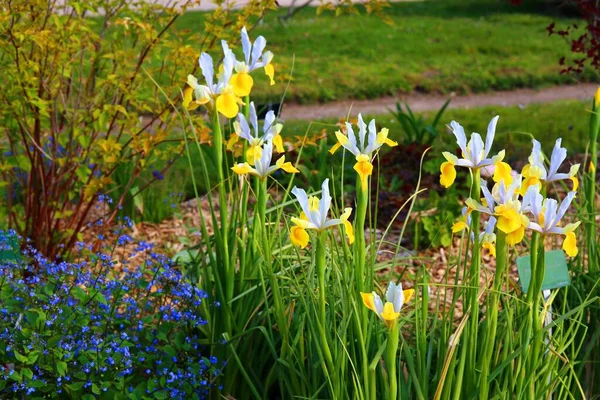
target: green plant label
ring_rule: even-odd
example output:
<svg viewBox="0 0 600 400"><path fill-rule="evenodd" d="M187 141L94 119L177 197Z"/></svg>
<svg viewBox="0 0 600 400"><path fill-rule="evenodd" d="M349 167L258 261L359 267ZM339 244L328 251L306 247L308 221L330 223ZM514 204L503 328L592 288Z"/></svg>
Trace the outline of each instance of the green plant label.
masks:
<svg viewBox="0 0 600 400"><path fill-rule="evenodd" d="M570 284L570 279L566 259L563 250L553 250L545 253L546 262L544 279L542 285L542 290L547 290L554 289L566 286ZM531 279L531 265L530 256L517 257L517 268L522 288L525 293L527 292Z"/></svg>
<svg viewBox="0 0 600 400"><path fill-rule="evenodd" d="M19 244L16 238L11 238L9 242L4 244L8 246L3 248L5 249L0 248L0 261L11 261L16 262L20 261Z"/></svg>

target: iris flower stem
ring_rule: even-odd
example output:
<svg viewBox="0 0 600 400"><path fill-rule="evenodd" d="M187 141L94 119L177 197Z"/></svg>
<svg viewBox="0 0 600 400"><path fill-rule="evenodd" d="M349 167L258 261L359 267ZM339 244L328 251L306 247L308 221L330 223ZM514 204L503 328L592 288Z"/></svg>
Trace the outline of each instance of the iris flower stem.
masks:
<svg viewBox="0 0 600 400"><path fill-rule="evenodd" d="M223 164L223 138L219 120L219 113L215 110L213 118L213 150L215 166L217 170L219 198L219 208L221 224L221 230L220 234L222 238L221 248L221 258L226 276L225 283L225 305L229 309L229 303L233 297L235 277L233 268L230 268L229 257L229 252L228 213L228 209ZM229 317L226 320L226 328L229 333L231 329L230 312L226 313Z"/></svg>
<svg viewBox="0 0 600 400"><path fill-rule="evenodd" d="M476 365L478 328L479 322L479 302L478 298L480 282L480 242L479 238L480 224L480 213L476 210L471 213L471 231L474 235L471 264L469 274L469 306L471 310L471 314L469 324L469 333L466 339L468 365ZM481 186L480 179L480 169L474 169L470 197L476 200L480 197ZM465 384L469 394L473 388L472 385L475 383L474 368L471 373L467 374Z"/></svg>
<svg viewBox="0 0 600 400"><path fill-rule="evenodd" d="M534 314L535 312L533 307L534 295L534 282L536 278L535 270L537 266L538 250L540 246L540 237L539 233L534 231L532 234L530 255L531 259L530 263L531 267L531 279L526 296L527 310L527 318L525 322L525 327L522 331L521 344L522 350L518 373L517 384L517 392L520 396L524 394L524 387L527 376L533 372L528 369L528 365L530 345L534 322ZM532 398L531 393L527 393L528 398Z"/></svg>
<svg viewBox="0 0 600 400"><path fill-rule="evenodd" d="M356 186L356 195L357 199L355 223L355 240L354 244L355 248L355 282L357 292L364 292L371 288L366 288L365 283L366 246L365 231L365 223L369 198L369 193L368 188L362 188L361 179L357 175ZM369 360L366 351L363 335L367 331L368 317L365 308L359 307L356 315L358 334L360 340L361 350L363 358L363 367L367 373ZM371 381L367 381L366 385L374 386Z"/></svg>
<svg viewBox="0 0 600 400"><path fill-rule="evenodd" d="M487 399L489 394L489 384L487 379L491 369L493 351L495 347L498 317L499 301L499 295L507 268L508 262L508 246L506 242L506 234L498 229L496 237L496 268L492 290L488 296L487 317L487 331L485 337L486 341L486 345L482 359L482 363L480 389L480 399Z"/></svg>
<svg viewBox="0 0 600 400"><path fill-rule="evenodd" d="M387 369L389 383L387 400L396 400L398 393L398 385L397 362L397 355L399 344L399 324L397 320L392 322L392 324L388 331L388 338L384 355L384 357Z"/></svg>
<svg viewBox="0 0 600 400"><path fill-rule="evenodd" d="M248 219L248 199L250 186L249 181L244 179L243 181L242 196L242 202L241 204L242 210L241 220L244 224ZM245 248L241 249L239 279L239 288L241 293L246 274L246 259L245 255L248 250ZM244 99L243 113L247 120L249 117L249 106L250 100L248 95ZM241 234L243 242L247 243L248 231L242 228ZM245 159L247 147L247 141L244 141L242 153L242 158Z"/></svg>
<svg viewBox="0 0 600 400"><path fill-rule="evenodd" d="M280 289L274 269L274 264L272 256L271 247L268 232L266 215L267 191L267 179L258 180L258 196L257 200L258 216L258 226L261 233L261 238L264 262L260 264L267 266L267 272L273 298L275 310L275 316L279 330L280 330L282 339L282 356L287 353L288 349L287 332L287 324L285 316L285 308L283 303Z"/></svg>
<svg viewBox="0 0 600 400"><path fill-rule="evenodd" d="M540 311L540 302L542 286L545 273L545 259L544 236L540 235L535 269L532 273L532 278L529 291L530 290L532 294L532 301L531 305L532 311L532 341L529 371L534 377L530 379L529 393L531 398L536 398L535 393L535 374L539 360L542 344L544 340L541 333L543 322L542 314Z"/></svg>
<svg viewBox="0 0 600 400"><path fill-rule="evenodd" d="M594 166L588 169L588 182L586 190L588 218L590 221L586 223L586 244L588 248L588 255L590 260L594 259L596 255L596 230L594 222L595 210L596 184L596 170L598 167L598 134L600 130L600 108L596 103L594 98L592 112L590 119L590 166ZM597 263L589 262L590 272L596 268Z"/></svg>
<svg viewBox="0 0 600 400"><path fill-rule="evenodd" d="M334 371L334 366L332 356L326 331L327 327L326 314L326 286L325 282L326 260L326 252L324 244L324 234L320 232L318 235L317 242L315 259L316 263L316 267L319 289L319 311L318 315L319 319L319 327L321 343L327 369L329 369L327 375L331 376Z"/></svg>
<svg viewBox="0 0 600 400"><path fill-rule="evenodd" d="M465 301L471 311L468 323L468 327L463 334L461 338L462 344L458 361L455 383L452 390L455 400L459 400L465 392L470 393L471 388L470 383L474 381L474 378L468 375L465 378L465 367L468 359L469 365L476 365L477 337L479 306L478 300L480 265L480 254L479 237L480 213L474 209L471 214L471 232L475 232L474 237L474 242L472 248L472 255L471 264L468 271L468 277L466 267L463 281L470 287L466 289ZM480 191L480 170L476 169L472 171L472 180L470 197L476 200L479 199ZM466 388L463 392L463 383Z"/></svg>
<svg viewBox="0 0 600 400"><path fill-rule="evenodd" d="M369 200L369 193L368 188L362 188L360 177L357 177L356 189L357 201L355 224L355 242L354 242L356 254L356 279L357 289L360 293L365 291L364 284L365 281L364 272L366 261L366 250L365 227L366 214Z"/></svg>

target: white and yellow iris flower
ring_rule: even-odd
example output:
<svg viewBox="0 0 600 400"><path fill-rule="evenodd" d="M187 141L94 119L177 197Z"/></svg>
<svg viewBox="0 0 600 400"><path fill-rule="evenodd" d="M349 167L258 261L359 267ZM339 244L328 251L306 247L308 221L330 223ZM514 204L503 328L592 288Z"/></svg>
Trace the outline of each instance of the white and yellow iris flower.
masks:
<svg viewBox="0 0 600 400"><path fill-rule="evenodd" d="M558 170L566 158L568 149L561 147L562 138L558 138L555 143L550 159L550 164L547 171L544 164L544 157L541 148L541 143L534 139L532 151L528 159L530 164L525 165L522 171L524 179L521 192L524 193L532 186L542 186L547 183L568 179L572 181L572 191L577 191L579 184L577 176L580 166L580 164L571 165L569 173L558 173Z"/></svg>
<svg viewBox="0 0 600 400"><path fill-rule="evenodd" d="M463 127L457 121L452 121L450 125L455 136L463 157L459 158L455 155L449 152L442 152L446 161L440 165L440 184L448 189L454 182L456 177L456 172L455 167L459 166L473 169L477 169L501 163L504 157L504 149L496 156L492 158L488 158L493 142L497 123L499 116L495 116L490 122L487 129L485 145L479 133L472 133L471 137L468 143L466 137Z"/></svg>
<svg viewBox="0 0 600 400"><path fill-rule="evenodd" d="M357 161L353 168L358 174L361 180L361 186L362 190L366 190L368 186L367 181L373 170L373 166L371 162L375 152L385 144L391 147L399 145L388 138L389 131L386 127L377 133L375 120L371 120L368 126L368 137L367 134L367 126L363 120L362 115L358 114L358 135L355 134L351 124L346 121L347 136L339 131L336 132L337 142L331 149L329 153L333 154L341 147L343 147L354 155Z"/></svg>
<svg viewBox="0 0 600 400"><path fill-rule="evenodd" d="M560 227L561 220L567 211L576 194L574 191L569 192L560 204L555 199L545 198L541 195L538 186L531 186L526 194L530 201L529 209L535 221L529 223L529 228L544 235L565 235L562 248L570 257L574 257L578 254L577 241L574 231L580 225L581 221L568 224L564 227Z"/></svg>
<svg viewBox="0 0 600 400"><path fill-rule="evenodd" d="M374 292L368 293L361 292L362 299L365 306L376 313L379 318L390 328L395 324L405 303L410 301L414 294L414 289L409 289L403 290L400 282L397 286L394 282L390 282L387 288L385 299L386 300L385 305L379 295Z"/></svg>
<svg viewBox="0 0 600 400"><path fill-rule="evenodd" d="M183 104L188 110L192 110L201 105L214 104L216 108L216 111L228 118L233 118L239 113L239 106L243 104L241 98L234 93L234 89L230 82L233 70L235 60L231 52L225 51L225 55L215 83L213 59L209 54L202 52L198 61L205 80L205 85L199 83L198 79L192 75L188 75L187 85L189 86L184 90L184 99ZM222 43L224 50L229 48L224 40Z"/></svg>
<svg viewBox="0 0 600 400"><path fill-rule="evenodd" d="M505 181L503 180L495 184L490 194L487 184L484 180L481 185L485 205L480 204L475 200L470 198L466 202L467 206L471 209L497 217L496 227L506 234L506 241L508 245L514 245L522 240L524 236L525 230L529 225L529 220L525 214L529 205L529 198L524 198L522 203L519 199L519 190L521 183L521 176L517 175L512 181L511 185L506 185Z"/></svg>
<svg viewBox="0 0 600 400"><path fill-rule="evenodd" d="M238 120L233 124L236 135L232 135L231 139L228 144L228 147L234 144L240 136L248 142L248 148L246 152L246 160L250 165L254 165L256 159L261 158L262 146L270 138L278 153L284 152L283 143L280 133L282 129L282 124L277 122L274 111L270 111L266 114L262 130L262 135L259 131L259 125L256 110L253 102L250 102L248 121L242 113L238 114Z"/></svg>
<svg viewBox="0 0 600 400"><path fill-rule="evenodd" d="M249 96L254 83L250 73L259 68L264 68L265 74L269 77L271 86L275 84L274 77L274 67L272 63L273 53L269 51L264 51L267 41L263 36L257 37L254 43L251 42L245 27L241 29L241 41L244 58L242 61L235 61L234 67L236 73L231 76L230 82L234 89L234 93L240 97ZM228 47L226 51L233 54Z"/></svg>
<svg viewBox="0 0 600 400"><path fill-rule="evenodd" d="M276 171L281 169L289 173L296 173L300 172L289 162L286 162L284 155L279 158L273 166L271 166L273 147L272 138L269 138L265 143L263 148L261 150L261 154L260 158L256 159L253 167L247 162L238 164L232 167L232 169L236 174L241 175L249 174L257 177L262 180L265 179Z"/></svg>
<svg viewBox="0 0 600 400"><path fill-rule="evenodd" d="M481 244L482 248L487 249L492 256L496 256L495 246L496 236L494 232L497 220L494 216L490 216L485 226L484 231L479 233L479 241ZM453 224L452 229L453 234L465 230L469 231L471 224L471 218L470 214L472 209L463 206L461 219ZM470 238L473 243L474 241L474 233L470 231Z"/></svg>
<svg viewBox="0 0 600 400"><path fill-rule="evenodd" d="M340 218L336 219L332 219L328 218L329 211L331 206L331 198L328 186L329 179L325 179L322 184L322 190L320 199L315 196L308 196L304 190L294 187L291 192L295 196L299 203L302 210L301 214L299 218L292 218L293 226L290 232L290 238L293 244L305 248L310 240L307 230L322 231L329 228L340 225L344 225L344 230L350 244L354 243L354 236L352 224L348 220L353 208L346 208Z"/></svg>

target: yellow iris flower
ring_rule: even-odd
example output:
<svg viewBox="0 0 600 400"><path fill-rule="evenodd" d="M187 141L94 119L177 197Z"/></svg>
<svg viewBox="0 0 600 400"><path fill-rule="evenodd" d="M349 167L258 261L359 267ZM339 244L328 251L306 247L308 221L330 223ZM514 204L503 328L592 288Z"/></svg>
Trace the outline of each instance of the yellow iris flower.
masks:
<svg viewBox="0 0 600 400"><path fill-rule="evenodd" d="M496 125L499 117L495 116L488 125L485 145L479 133L472 133L471 137L468 143L464 129L460 124L455 121L451 122L450 126L455 136L462 153L462 159L449 152L443 152L443 156L447 160L440 165L440 184L448 189L454 182L456 177L456 172L455 167L458 166L474 169L478 169L493 165L502 161L504 154L504 150L496 156L492 158L488 158L493 142L495 135Z"/></svg>
<svg viewBox="0 0 600 400"><path fill-rule="evenodd" d="M529 220L525 214L529 203L526 198L522 204L519 198L519 189L521 185L521 176L517 175L513 180L512 176L510 186L503 180L495 184L491 193L487 187L487 183L482 181L481 188L484 198L485 205L480 204L473 199L468 199L466 203L468 207L483 213L493 216L497 219L496 227L506 234L506 241L508 245L514 245L522 241L525 231L529 224Z"/></svg>
<svg viewBox="0 0 600 400"><path fill-rule="evenodd" d="M483 232L479 233L479 238L482 248L487 249L492 256L496 256L495 246L496 236L494 232L497 220L494 216L490 216L490 217ZM473 209L463 206L461 219L453 224L452 229L453 234L465 230L470 231L471 219L470 214ZM470 237L471 241L474 241L474 233L470 232Z"/></svg>
<svg viewBox="0 0 600 400"><path fill-rule="evenodd" d="M253 44L250 40L247 30L244 26L241 31L241 41L244 60L238 61L233 53L225 43L224 48L224 52L234 58L235 62L234 66L235 72L231 77L229 82L233 88L234 93L240 97L248 96L251 92L254 82L250 73L260 68L264 68L265 73L269 78L271 86L275 84L274 77L274 68L272 64L273 54L269 51L264 51L267 42L263 36L258 36Z"/></svg>
<svg viewBox="0 0 600 400"><path fill-rule="evenodd" d="M403 290L401 284L396 285L394 282L390 282L387 289L385 297L386 300L385 305L379 295L374 292L370 293L365 293L361 292L363 303L366 307L375 312L380 319L385 323L388 328L393 327L397 320L404 304L410 301L414 294L414 289Z"/></svg>
<svg viewBox="0 0 600 400"><path fill-rule="evenodd" d="M530 164L525 165L522 171L522 176L524 177L523 184L521 188L521 193L526 193L529 187L536 186L540 187L548 183L568 179L572 181L572 191L577 191L579 185L579 181L577 175L580 165L576 164L572 165L568 173L559 173L558 170L566 158L567 154L567 149L561 147L562 138L558 138L555 143L550 159L550 163L547 171L544 162L544 157L541 150L541 144L534 138L532 151L528 159Z"/></svg>
<svg viewBox="0 0 600 400"><path fill-rule="evenodd" d="M239 163L231 168L237 175L245 175L247 174L255 176L261 179L265 179L278 170L281 169L289 173L298 173L299 171L289 162L285 162L285 156L281 156L272 167L271 165L273 146L272 141L268 140L265 144L261 152L261 157L255 161L255 164L253 168L249 163Z"/></svg>
<svg viewBox="0 0 600 400"><path fill-rule="evenodd" d="M243 103L240 97L236 94L234 89L230 83L233 67L234 60L232 54L226 52L220 71L217 78L217 82L214 82L214 67L212 57L208 54L203 52L199 59L200 67L205 80L205 85L199 84L198 79L192 75L188 75L187 83L188 87L184 90L183 97L183 104L188 110L192 110L201 105L210 105L214 104L216 111L228 118L233 118L238 114L240 107ZM227 48L226 44L223 40L223 49Z"/></svg>
<svg viewBox="0 0 600 400"><path fill-rule="evenodd" d="M329 150L332 155L341 147L343 147L354 155L356 159L356 163L353 168L359 176L362 190L368 189L368 177L372 174L373 168L371 161L374 156L373 154L377 151L385 144L391 147L397 146L397 142L393 141L388 138L389 130L385 127L379 132L376 131L376 127L375 120L371 120L368 126L368 136L367 133L367 124L364 122L361 114L358 115L358 126L359 130L356 136L351 124L346 121L347 136L338 130L336 133L337 143Z"/></svg>
<svg viewBox="0 0 600 400"><path fill-rule="evenodd" d="M256 110L253 102L250 103L248 121L242 113L238 114L238 120L233 123L236 135L231 136L236 140L230 140L229 146L239 138L245 139L248 144L248 148L246 152L246 160L250 165L254 165L256 159L260 159L262 152L262 145L267 140L271 140L278 153L284 153L283 141L280 133L282 129L282 124L278 123L276 119L275 114L272 110L266 114L262 130L262 135L259 131L259 125Z"/></svg>
<svg viewBox="0 0 600 400"><path fill-rule="evenodd" d="M322 191L320 199L314 196L309 197L304 190L294 187L291 192L297 199L300 205L302 212L299 218L292 218L293 227L290 232L290 238L293 244L297 245L304 248L308 243L309 239L307 230L312 230L321 231L335 226L342 225L346 235L350 244L354 243L354 234L352 225L348 220L353 209L347 207L339 219L331 219L327 217L330 209L332 199L330 195L328 186L329 180L325 179L322 184Z"/></svg>
<svg viewBox="0 0 600 400"><path fill-rule="evenodd" d="M560 204L555 199L543 198L539 191L538 187L533 186L528 189L526 196L529 200L530 206L530 211L534 218L534 222L530 222L529 228L544 235L561 235L565 236L562 247L565 252L571 257L575 257L578 253L577 240L574 230L580 225L581 221L568 224L564 227L560 227L561 221L575 197L575 191L570 191Z"/></svg>

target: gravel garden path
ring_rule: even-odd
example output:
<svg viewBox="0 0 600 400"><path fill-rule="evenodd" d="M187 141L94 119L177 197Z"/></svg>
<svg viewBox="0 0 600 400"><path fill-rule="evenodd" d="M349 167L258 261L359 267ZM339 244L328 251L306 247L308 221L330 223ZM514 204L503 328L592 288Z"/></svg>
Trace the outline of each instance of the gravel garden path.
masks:
<svg viewBox="0 0 600 400"><path fill-rule="evenodd" d="M555 86L537 90L533 89L520 89L509 91L495 91L464 96L431 94L407 94L396 97L385 97L376 99L360 100L347 100L314 105L284 104L281 115L281 119L313 120L324 118L338 118L349 113L351 109L359 110L364 114L374 115L385 114L394 109L397 101L408 103L412 110L416 112L435 111L439 110L448 98L453 98L448 108L471 108L485 106L509 106L513 105L522 106L533 103L542 103L563 100L584 100L592 98L599 85L595 83L581 83L576 85Z"/></svg>

